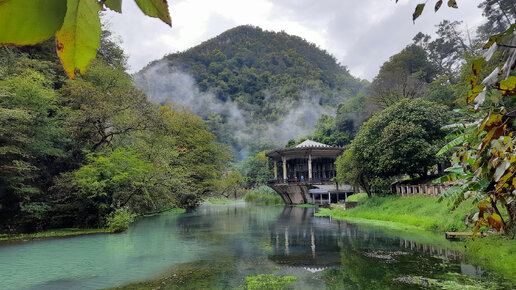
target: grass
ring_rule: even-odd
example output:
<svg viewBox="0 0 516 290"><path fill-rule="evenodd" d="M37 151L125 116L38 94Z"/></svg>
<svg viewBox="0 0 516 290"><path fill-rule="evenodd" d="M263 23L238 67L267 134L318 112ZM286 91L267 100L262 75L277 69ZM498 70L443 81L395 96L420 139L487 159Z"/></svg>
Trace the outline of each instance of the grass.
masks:
<svg viewBox="0 0 516 290"><path fill-rule="evenodd" d="M345 200L348 202L360 202L367 199L368 197L366 193L357 193L350 196Z"/></svg>
<svg viewBox="0 0 516 290"><path fill-rule="evenodd" d="M336 207L332 209L321 209L317 215L324 216L360 223L387 228L399 236L404 237L408 240L412 240L413 236L426 237L419 242L435 244L463 252L471 263L481 265L516 282L516 240L506 236L494 235L473 240L469 238L459 242L450 242L444 239L444 235L438 232L451 231L472 231L472 226L468 229L464 224L464 219L468 212L474 206L469 202L463 202L455 211L451 211L445 202L438 202L435 197L417 196L406 197L390 196L388 197L375 197L368 199L360 199L361 203L357 207L347 210ZM473 213L477 209L472 209Z"/></svg>
<svg viewBox="0 0 516 290"><path fill-rule="evenodd" d="M260 186L255 188L248 191L245 196L245 201L247 202L260 204L267 205L275 205L284 204L284 202L280 196L280 195L270 188L266 186Z"/></svg>
<svg viewBox="0 0 516 290"><path fill-rule="evenodd" d="M312 208L312 207L315 208L319 207L318 205L310 204L296 204L298 205L293 205L297 207Z"/></svg>
<svg viewBox="0 0 516 290"><path fill-rule="evenodd" d="M27 234L18 234L12 235L4 234L0 234L0 241L13 241L32 240L49 238L62 237L69 237L74 236L91 234L108 233L113 233L108 229L90 229L68 228L59 229L46 231L42 232Z"/></svg>
<svg viewBox="0 0 516 290"><path fill-rule="evenodd" d="M338 219L346 219L355 218L398 223L402 225L416 227L424 230L437 231L460 231L467 230L463 222L469 210L473 207L469 202L462 203L458 208L453 211L447 206L446 202L438 202L436 197L419 196L403 197L395 196L364 198L360 195L357 195L356 199L362 202L356 207L348 210L339 208L327 209L321 209L319 215L328 216Z"/></svg>

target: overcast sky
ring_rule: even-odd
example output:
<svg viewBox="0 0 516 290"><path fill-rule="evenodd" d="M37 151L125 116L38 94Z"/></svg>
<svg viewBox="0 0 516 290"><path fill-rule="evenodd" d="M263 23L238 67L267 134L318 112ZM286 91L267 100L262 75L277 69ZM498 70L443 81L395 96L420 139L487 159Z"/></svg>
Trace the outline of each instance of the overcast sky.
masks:
<svg viewBox="0 0 516 290"><path fill-rule="evenodd" d="M282 31L299 36L315 44L333 54L341 64L347 66L354 76L370 80L376 75L381 64L408 44L416 33L420 31L432 35L435 31L435 25L444 19L455 20L464 20L463 29L473 32L482 21L481 10L476 8L481 0L466 0L458 1L459 9L448 8L445 1L438 13L433 13L434 0L428 1L426 9L414 25L411 20L414 7L425 0L400 0L396 5L394 0L168 0L173 24L172 28L157 19L144 16L132 0L124 0L123 5L123 13L107 12L104 19L110 23L111 30L121 38L123 47L128 56L131 73L137 71L153 60L161 58L166 54L185 50L238 25L251 24L267 30Z"/></svg>

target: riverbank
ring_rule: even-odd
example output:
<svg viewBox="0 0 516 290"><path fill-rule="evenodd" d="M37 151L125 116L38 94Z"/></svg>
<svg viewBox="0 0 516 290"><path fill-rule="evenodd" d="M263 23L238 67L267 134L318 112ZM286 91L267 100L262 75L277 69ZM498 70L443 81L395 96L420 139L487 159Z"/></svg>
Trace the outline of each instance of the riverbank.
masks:
<svg viewBox="0 0 516 290"><path fill-rule="evenodd" d="M372 224L402 231L425 231L430 233L442 235L440 244L465 253L469 260L473 263L484 266L516 282L516 240L504 236L494 235L474 240L467 238L461 241L451 242L444 240L444 231L472 231L472 225L468 228L464 225L464 220L469 211L474 213L475 209L471 202L465 202L453 211L447 206L446 201L440 202L434 197L419 196L403 197L394 196L384 197L363 198L357 197L361 203L357 207L348 210L335 206L331 209L321 209L317 216L329 216L335 219L344 220L356 223Z"/></svg>
<svg viewBox="0 0 516 290"><path fill-rule="evenodd" d="M12 235L6 234L0 234L0 243L3 242L28 241L34 240L55 238L66 237L70 237L83 235L96 234L100 234L113 233L113 231L109 229L105 228L97 229L90 229L68 228L64 228L62 229L58 229L41 232L26 234L16 234Z"/></svg>
<svg viewBox="0 0 516 290"><path fill-rule="evenodd" d="M55 229L39 232L33 233L11 234L0 234L0 243L4 243L37 240L44 239L59 238L79 236L95 234L107 234L118 233L120 232L112 228L85 228L87 229L79 228L64 228L60 229ZM165 213L172 214L180 214L186 212L186 210L181 208L171 208L164 211L149 212L140 216L141 217L147 217Z"/></svg>

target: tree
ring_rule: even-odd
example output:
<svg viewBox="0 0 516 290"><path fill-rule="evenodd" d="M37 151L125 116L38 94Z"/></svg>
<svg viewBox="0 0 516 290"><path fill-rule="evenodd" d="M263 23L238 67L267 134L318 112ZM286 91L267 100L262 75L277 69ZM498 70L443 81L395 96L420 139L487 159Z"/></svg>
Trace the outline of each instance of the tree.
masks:
<svg viewBox="0 0 516 290"><path fill-rule="evenodd" d="M51 83L44 75L33 69L19 66L5 78L0 78L0 215L1 225L6 222L13 227L22 226L29 230L41 227L44 214L48 209L48 205L41 201L43 191L51 181L52 175L60 172L59 164L62 159L69 156L66 152L67 134L60 126L62 122L59 116L60 112L55 91L51 87ZM34 216L33 220L23 218L19 216Z"/></svg>
<svg viewBox="0 0 516 290"><path fill-rule="evenodd" d="M452 21L444 20L437 25L436 38L437 39L431 40L431 36L419 33L413 38L414 43L423 48L427 54L429 60L437 70L437 76L446 76L452 83L456 83L456 77L457 71L463 63L463 58L466 51L472 50L471 43L467 44L467 41L460 30L461 21Z"/></svg>
<svg viewBox="0 0 516 290"><path fill-rule="evenodd" d="M488 39L491 35L499 34L507 30L512 24L516 22L516 4L511 0L485 0L477 6L483 10L483 16L489 20L485 23L477 28L477 32L480 39Z"/></svg>
<svg viewBox="0 0 516 290"><path fill-rule="evenodd" d="M349 143L351 139L351 134L345 131L343 132L340 131L336 124L336 117L330 116L323 114L319 119L316 124L314 133L312 139L315 141L332 146L336 146L340 147L345 145Z"/></svg>
<svg viewBox="0 0 516 290"><path fill-rule="evenodd" d="M254 156L249 156L246 160L242 161L237 165L238 169L244 178L244 181L249 185L254 185L265 184L269 180L273 178L272 170L271 172L270 168L269 159L265 155L266 151L262 151Z"/></svg>
<svg viewBox="0 0 516 290"><path fill-rule="evenodd" d="M413 176L425 176L428 169L439 162L435 155L443 143L445 134L440 128L446 123L446 107L420 99L404 99L377 113L363 125L351 144L350 151L337 160L337 165L339 169L337 179L342 182L351 182L364 188L370 196L371 192L386 193L390 191L389 185L394 178L405 174Z"/></svg>
<svg viewBox="0 0 516 290"><path fill-rule="evenodd" d="M378 74L373 81L369 100L379 107L384 108L391 105L400 100L406 98L413 98L422 97L426 90L426 84L431 82L435 78L436 71L433 65L428 61L426 53L421 47L414 45L409 45L399 53L391 56L389 60L382 65Z"/></svg>

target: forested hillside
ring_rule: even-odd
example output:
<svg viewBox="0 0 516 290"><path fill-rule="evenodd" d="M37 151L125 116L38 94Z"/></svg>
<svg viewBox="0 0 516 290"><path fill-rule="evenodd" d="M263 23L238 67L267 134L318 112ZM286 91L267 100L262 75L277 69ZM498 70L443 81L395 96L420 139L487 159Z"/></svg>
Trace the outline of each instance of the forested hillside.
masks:
<svg viewBox="0 0 516 290"><path fill-rule="evenodd" d="M312 133L313 126L322 113L334 115L336 106L348 99L355 96L367 86L367 82L354 78L344 66L338 63L332 55L299 37L280 32L265 31L257 27L247 26L239 26L186 51L168 55L162 59L151 63L141 71L135 75L135 80L148 95L151 101L163 104L168 102L186 106L207 121L209 128L222 142L232 146L236 152L242 151L244 158L248 151L255 153L268 147L282 145L290 138L297 138Z"/></svg>

